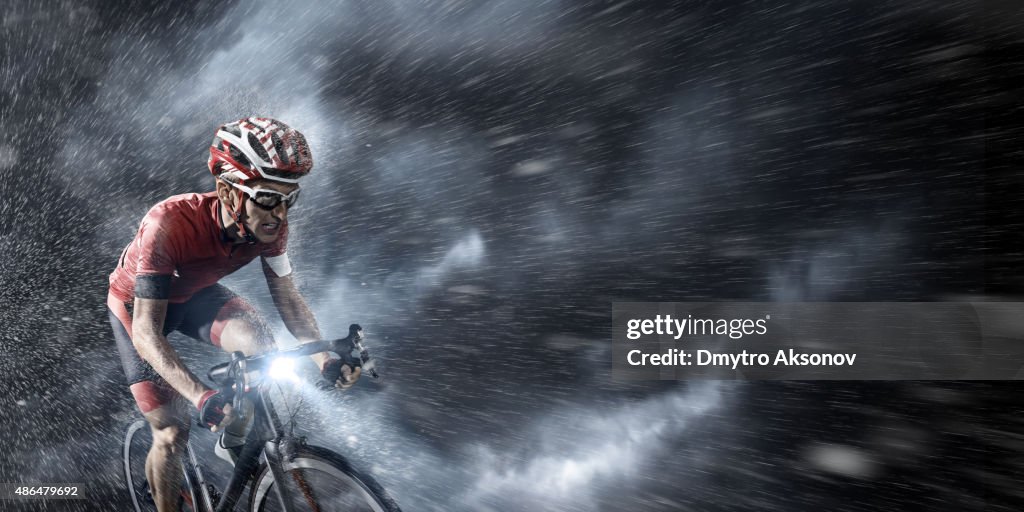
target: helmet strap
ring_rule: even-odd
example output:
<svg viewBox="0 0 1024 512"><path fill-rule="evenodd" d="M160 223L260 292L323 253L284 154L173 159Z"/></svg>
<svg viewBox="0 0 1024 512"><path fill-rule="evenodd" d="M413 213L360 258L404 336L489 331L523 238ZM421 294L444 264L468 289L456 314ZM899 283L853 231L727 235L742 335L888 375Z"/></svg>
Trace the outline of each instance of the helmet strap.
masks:
<svg viewBox="0 0 1024 512"><path fill-rule="evenodd" d="M229 210L229 214L236 225L238 229L238 234L247 244L254 244L258 242L255 236L247 230L243 221L242 216L244 208L244 203L246 198L243 191L238 190L238 205L236 210Z"/></svg>

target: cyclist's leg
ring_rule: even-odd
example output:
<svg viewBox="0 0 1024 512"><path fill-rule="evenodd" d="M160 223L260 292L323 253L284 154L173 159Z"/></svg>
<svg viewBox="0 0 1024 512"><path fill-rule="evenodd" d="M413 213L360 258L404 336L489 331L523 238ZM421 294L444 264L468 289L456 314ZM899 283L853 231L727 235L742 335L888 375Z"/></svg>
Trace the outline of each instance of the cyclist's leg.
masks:
<svg viewBox="0 0 1024 512"><path fill-rule="evenodd" d="M271 330L261 315L249 304L239 297L225 305L218 314L214 324L221 324L219 336L221 348L227 352L241 351L247 355L254 355L274 350L276 346Z"/></svg>
<svg viewBox="0 0 1024 512"><path fill-rule="evenodd" d="M192 337L214 344L226 352L241 351L247 355L252 355L272 350L275 346L271 330L267 323L255 308L244 299L222 285L217 284L200 291L187 303L188 309L178 330Z"/></svg>
<svg viewBox="0 0 1024 512"><path fill-rule="evenodd" d="M138 407L150 425L153 433L153 442L146 460L146 476L158 510L175 510L182 481L181 468L181 458L188 435L189 418L186 400L175 391L139 356L132 343L131 336L131 303L123 303L108 295L108 313L118 350L130 389ZM170 331L180 320L180 308L173 305L168 308L165 330Z"/></svg>
<svg viewBox="0 0 1024 512"><path fill-rule="evenodd" d="M189 430L189 414L187 401L177 393L168 404L152 410L144 415L152 430L153 442L146 460L146 474L158 511L172 511L177 509L183 477L182 472L182 458L188 438Z"/></svg>

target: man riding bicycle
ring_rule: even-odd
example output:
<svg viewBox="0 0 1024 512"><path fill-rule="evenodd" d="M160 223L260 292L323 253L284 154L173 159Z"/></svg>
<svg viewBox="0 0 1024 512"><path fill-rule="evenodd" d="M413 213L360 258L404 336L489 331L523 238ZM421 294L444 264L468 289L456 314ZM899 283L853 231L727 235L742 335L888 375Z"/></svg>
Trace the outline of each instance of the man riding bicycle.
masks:
<svg viewBox="0 0 1024 512"><path fill-rule="evenodd" d="M276 349L268 324L248 302L217 282L259 256L274 304L289 332L302 343L323 339L313 315L294 284L286 249L288 231L287 214L299 196L298 180L310 172L313 163L304 135L281 122L270 118L251 117L220 126L210 149L208 166L216 181L215 192L175 195L155 205L143 219L132 242L126 247L110 277L107 306L120 357L135 401L151 427L154 439L146 460L146 474L158 510L169 511L175 508L181 483L181 458L189 431L189 403L198 409L200 422L216 432L231 428L234 417L226 397L201 382L185 365L165 337L174 330L215 345L227 352L240 351L250 356ZM323 352L311 355L324 376L341 388L351 387L359 377L361 371Z"/></svg>

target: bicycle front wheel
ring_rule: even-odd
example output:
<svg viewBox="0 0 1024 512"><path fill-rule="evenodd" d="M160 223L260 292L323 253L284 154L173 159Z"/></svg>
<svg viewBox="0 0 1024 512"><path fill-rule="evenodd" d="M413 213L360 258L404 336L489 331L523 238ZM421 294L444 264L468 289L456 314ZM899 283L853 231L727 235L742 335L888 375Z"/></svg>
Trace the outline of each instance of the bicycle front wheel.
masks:
<svg viewBox="0 0 1024 512"><path fill-rule="evenodd" d="M293 461L284 463L285 485L294 510L326 512L400 512L399 507L376 481L352 467L343 457L329 450L314 446L305 446L299 450ZM275 489L276 483L269 467L263 464L254 480L250 496L250 510L254 512L278 512L282 510Z"/></svg>

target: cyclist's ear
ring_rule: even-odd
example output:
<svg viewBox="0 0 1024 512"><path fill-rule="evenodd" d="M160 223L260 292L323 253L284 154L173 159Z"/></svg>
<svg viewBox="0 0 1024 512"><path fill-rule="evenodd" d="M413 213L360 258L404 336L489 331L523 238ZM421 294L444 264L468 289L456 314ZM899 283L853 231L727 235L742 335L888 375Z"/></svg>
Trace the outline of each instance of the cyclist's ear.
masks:
<svg viewBox="0 0 1024 512"><path fill-rule="evenodd" d="M232 187L227 183L217 178L216 183L216 190L219 200L231 210L234 206L234 198L232 193Z"/></svg>

